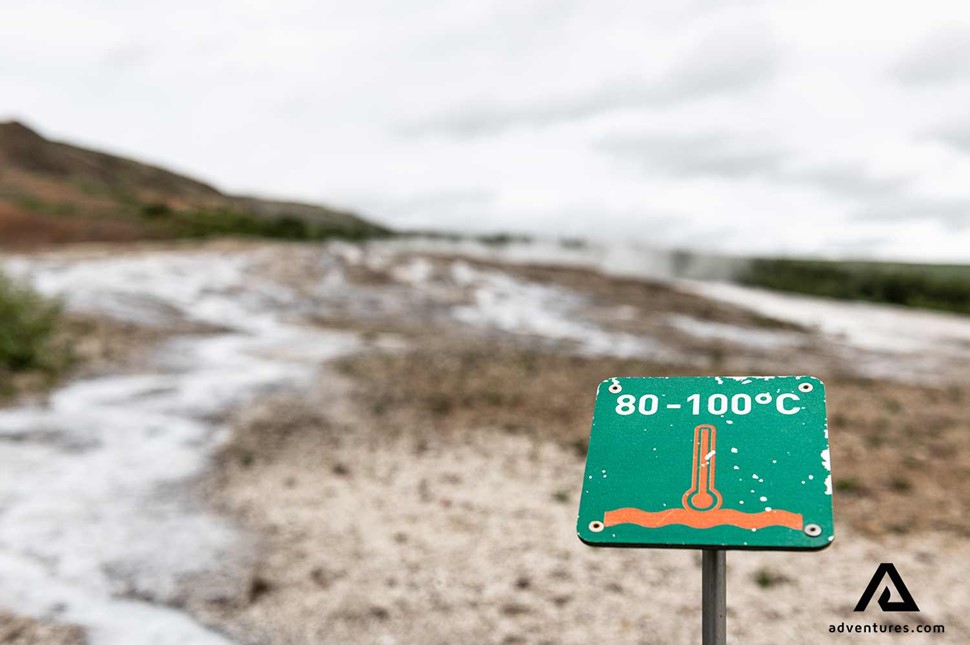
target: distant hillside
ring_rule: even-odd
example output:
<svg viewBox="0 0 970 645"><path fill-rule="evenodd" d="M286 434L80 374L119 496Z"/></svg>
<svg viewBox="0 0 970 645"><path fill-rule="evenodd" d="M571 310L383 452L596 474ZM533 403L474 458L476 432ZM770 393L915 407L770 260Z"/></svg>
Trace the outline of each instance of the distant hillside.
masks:
<svg viewBox="0 0 970 645"><path fill-rule="evenodd" d="M151 165L47 139L20 122L0 122L0 245L17 247L85 241L114 241L222 235L247 235L290 239L361 238L388 234L389 230L371 223L354 214L316 205L265 200L252 197L225 195L213 186Z"/></svg>

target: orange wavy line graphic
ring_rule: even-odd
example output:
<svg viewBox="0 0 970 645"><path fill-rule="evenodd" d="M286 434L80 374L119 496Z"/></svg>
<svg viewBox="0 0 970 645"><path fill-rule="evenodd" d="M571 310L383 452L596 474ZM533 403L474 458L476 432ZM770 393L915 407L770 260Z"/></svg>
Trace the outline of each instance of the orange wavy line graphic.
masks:
<svg viewBox="0 0 970 645"><path fill-rule="evenodd" d="M781 510L774 510L755 513L746 513L732 509L721 509L706 511L698 511L691 509L671 509L655 512L650 512L635 508L623 508L604 513L604 525L608 527L620 524L633 524L648 528L656 528L669 525L680 524L695 528L710 528L715 526L730 525L748 529L765 528L771 526L780 526L798 530L803 529L803 515Z"/></svg>

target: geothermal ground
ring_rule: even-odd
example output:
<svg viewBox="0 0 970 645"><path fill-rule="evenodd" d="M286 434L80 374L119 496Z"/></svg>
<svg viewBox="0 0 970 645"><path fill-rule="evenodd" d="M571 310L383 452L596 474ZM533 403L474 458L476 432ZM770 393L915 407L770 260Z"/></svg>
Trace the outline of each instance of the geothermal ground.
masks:
<svg viewBox="0 0 970 645"><path fill-rule="evenodd" d="M0 642L122 644L205 643L683 643L699 641L700 556L691 550L593 550L577 541L574 526L595 387L610 375L813 373L827 382L837 525L834 545L818 554L729 552L728 627L731 643L868 642L877 637L829 634L829 624L887 622L946 625L934 642L964 642L968 629L970 429L965 415L970 397L970 318L784 295L716 283L610 277L589 269L526 265L385 244L363 246L221 242L186 246L91 247L2 258L3 268L109 330L107 359L86 364L72 380L43 396L19 399L0 414ZM892 561L921 606L918 615L851 611L878 563Z"/></svg>

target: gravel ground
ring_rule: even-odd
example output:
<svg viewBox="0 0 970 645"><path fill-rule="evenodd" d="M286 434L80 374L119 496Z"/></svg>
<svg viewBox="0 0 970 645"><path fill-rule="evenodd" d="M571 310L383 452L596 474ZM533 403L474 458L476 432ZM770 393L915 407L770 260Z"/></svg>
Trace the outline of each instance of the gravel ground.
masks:
<svg viewBox="0 0 970 645"><path fill-rule="evenodd" d="M87 641L84 635L84 630L77 626L60 624L47 621L41 621L14 615L0 610L0 642L9 645L85 645Z"/></svg>

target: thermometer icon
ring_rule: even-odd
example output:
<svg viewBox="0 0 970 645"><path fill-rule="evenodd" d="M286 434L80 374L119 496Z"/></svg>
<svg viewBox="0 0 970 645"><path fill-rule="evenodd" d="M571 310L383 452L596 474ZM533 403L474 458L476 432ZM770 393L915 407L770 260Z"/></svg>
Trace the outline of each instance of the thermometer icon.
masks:
<svg viewBox="0 0 970 645"><path fill-rule="evenodd" d="M692 487L685 492L682 499L684 508L700 511L708 511L718 509L722 503L722 497L715 487L716 439L716 428L708 423L696 426L694 433L694 442L692 476Z"/></svg>

